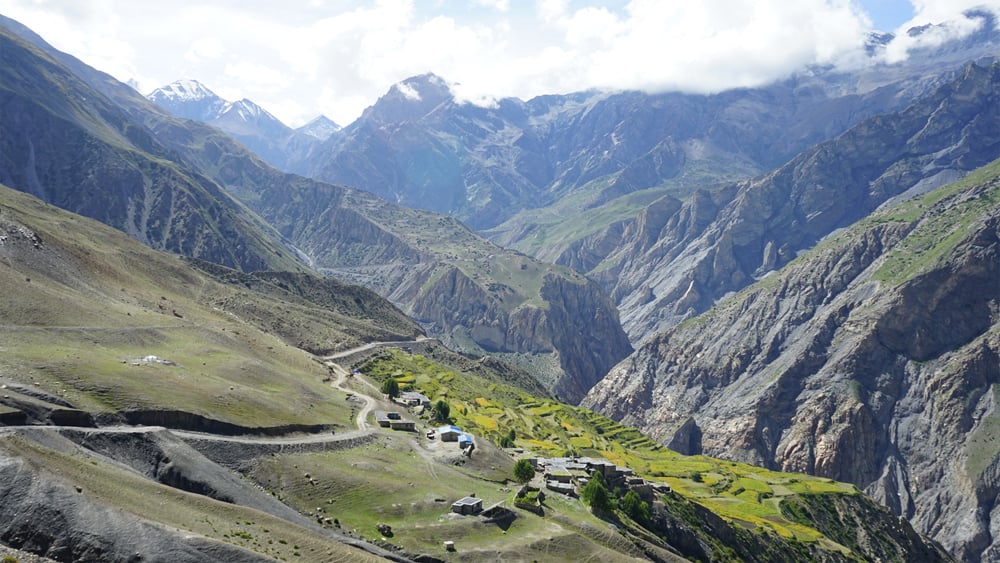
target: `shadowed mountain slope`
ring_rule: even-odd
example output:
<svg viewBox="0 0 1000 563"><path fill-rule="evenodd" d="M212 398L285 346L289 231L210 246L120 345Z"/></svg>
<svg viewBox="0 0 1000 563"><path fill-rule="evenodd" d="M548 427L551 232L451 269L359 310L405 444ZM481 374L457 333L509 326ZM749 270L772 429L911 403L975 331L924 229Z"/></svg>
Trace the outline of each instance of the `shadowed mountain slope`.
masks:
<svg viewBox="0 0 1000 563"><path fill-rule="evenodd" d="M127 233L150 246L200 258L249 271L271 269L301 270L292 253L275 242L273 232L209 178L173 160L177 156L157 142L152 132L132 120L119 106L83 81L59 61L0 26L0 181L71 211L92 217Z"/></svg>

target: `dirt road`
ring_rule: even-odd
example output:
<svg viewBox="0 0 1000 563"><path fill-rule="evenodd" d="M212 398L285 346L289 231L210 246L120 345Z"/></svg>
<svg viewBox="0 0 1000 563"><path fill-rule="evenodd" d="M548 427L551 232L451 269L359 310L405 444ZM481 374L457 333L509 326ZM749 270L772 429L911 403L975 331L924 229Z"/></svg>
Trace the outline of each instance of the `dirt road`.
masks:
<svg viewBox="0 0 1000 563"><path fill-rule="evenodd" d="M372 384L365 379L359 376L350 374L347 370L338 364L328 360L326 364L333 370L337 377L333 384L334 387L344 392L353 394L356 397L364 401L365 405L358 413L356 420L356 424L358 431L368 430L369 426L367 422L368 417L376 405L375 399L367 394L361 394L354 390L346 386L348 376L370 387L375 393L379 392Z"/></svg>

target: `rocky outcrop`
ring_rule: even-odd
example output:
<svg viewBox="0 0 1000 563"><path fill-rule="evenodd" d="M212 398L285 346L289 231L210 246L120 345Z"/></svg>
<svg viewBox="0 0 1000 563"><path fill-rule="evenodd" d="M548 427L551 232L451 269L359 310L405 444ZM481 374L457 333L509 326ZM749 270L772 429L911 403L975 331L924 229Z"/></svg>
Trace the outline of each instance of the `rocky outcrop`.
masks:
<svg viewBox="0 0 1000 563"><path fill-rule="evenodd" d="M550 275L545 278L541 294L546 301L545 323L553 335L553 344L558 353L564 372L571 376L559 378L552 388L558 396L569 402L577 403L584 395L607 371L616 362L608 364L613 358L630 353L631 347L624 332L620 327L616 309L595 284L588 281L581 283Z"/></svg>
<svg viewBox="0 0 1000 563"><path fill-rule="evenodd" d="M478 346L489 352L556 355L563 373L549 384L550 390L566 401L577 402L606 371L632 350L618 321L617 313L610 301L593 282L581 278L572 280L564 276L550 273L544 276L538 301L525 302L508 287L493 282L485 288L455 267L446 267L444 273L432 271L410 283L414 291L406 295L404 308L434 332L449 334L458 329L465 329Z"/></svg>
<svg viewBox="0 0 1000 563"><path fill-rule="evenodd" d="M597 384L582 404L640 428L686 453L700 453L750 462L781 470L805 472L854 483L964 561L992 560L999 551L992 530L997 524L1000 440L995 389L1000 380L1000 172L996 163L961 182L935 191L920 199L879 213L821 244L818 248L705 313L657 335Z"/></svg>

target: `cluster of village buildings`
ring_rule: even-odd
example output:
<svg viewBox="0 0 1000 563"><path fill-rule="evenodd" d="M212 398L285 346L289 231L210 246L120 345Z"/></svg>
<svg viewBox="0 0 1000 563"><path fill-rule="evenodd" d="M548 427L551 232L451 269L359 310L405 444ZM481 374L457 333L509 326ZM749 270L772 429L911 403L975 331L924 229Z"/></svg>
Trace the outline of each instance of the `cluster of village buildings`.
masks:
<svg viewBox="0 0 1000 563"><path fill-rule="evenodd" d="M416 429L415 421L403 418L399 412L375 410L375 416L376 422L379 426L396 430L407 430L411 431ZM430 399L421 393L410 391L405 391L395 398L394 401L405 406L413 408L415 413L419 415L430 406Z"/></svg>
<svg viewBox="0 0 1000 563"><path fill-rule="evenodd" d="M579 490L583 488L595 473L599 473L610 490L621 489L634 490L643 500L651 500L656 495L670 492L670 485L660 482L651 482L635 475L631 468L618 466L608 460L585 457L560 457L556 458L529 458L529 461L537 472L541 473L547 489L576 497Z"/></svg>
<svg viewBox="0 0 1000 563"><path fill-rule="evenodd" d="M670 492L670 485L660 482L651 482L635 475L631 468L619 466L607 460L588 457L558 457L554 458L527 458L537 473L541 473L547 489L575 497L595 473L599 473L610 490L621 489L634 490L643 500L652 500L656 495ZM443 442L455 442L466 455L470 455L475 447L474 437L455 425L445 425L427 432L427 437L431 439L436 437ZM376 422L381 426L395 430L416 430L415 421L403 418L400 413L389 411L375 411ZM408 391L395 398L396 402L415 409L417 414L430 407L430 399L421 393ZM470 495L452 504L452 511L461 514L480 514L483 510L482 500Z"/></svg>
<svg viewBox="0 0 1000 563"><path fill-rule="evenodd" d="M432 439L436 437L443 442L456 442L460 449L471 454L470 448L474 448L474 439L472 435L453 425L445 425L433 430L428 431L427 437ZM375 420L379 426L396 430L412 431L416 429L415 421L404 418L399 412L375 410Z"/></svg>

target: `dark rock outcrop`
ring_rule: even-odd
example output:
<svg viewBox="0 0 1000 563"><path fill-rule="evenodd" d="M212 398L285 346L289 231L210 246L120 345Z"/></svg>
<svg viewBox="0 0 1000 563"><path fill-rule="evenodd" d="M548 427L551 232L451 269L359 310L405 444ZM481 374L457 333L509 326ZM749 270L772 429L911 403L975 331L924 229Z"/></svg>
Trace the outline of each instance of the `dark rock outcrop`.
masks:
<svg viewBox="0 0 1000 563"><path fill-rule="evenodd" d="M28 461L6 456L0 458L0 503L3 513L18 516L0 519L0 541L7 545L59 561L89 561L166 560L195 563L208 560L224 562L267 561L272 559L229 544L163 526L110 507L88 495L82 494L69 483L30 465Z"/></svg>

